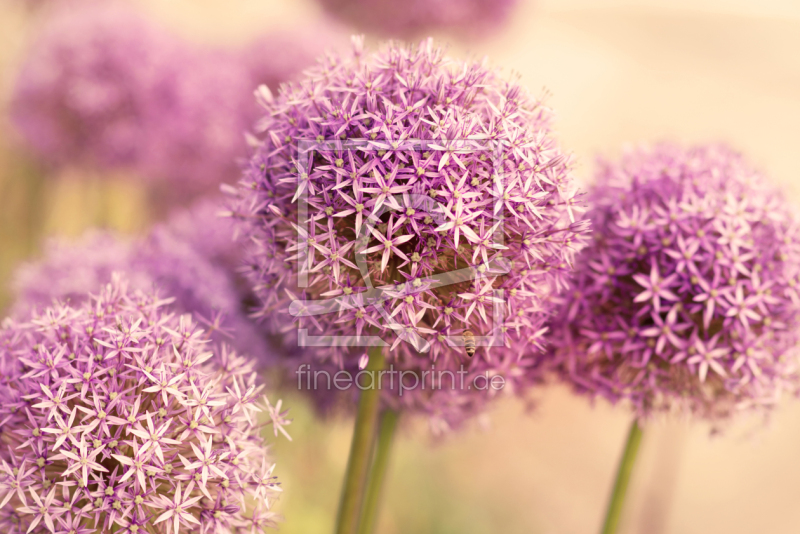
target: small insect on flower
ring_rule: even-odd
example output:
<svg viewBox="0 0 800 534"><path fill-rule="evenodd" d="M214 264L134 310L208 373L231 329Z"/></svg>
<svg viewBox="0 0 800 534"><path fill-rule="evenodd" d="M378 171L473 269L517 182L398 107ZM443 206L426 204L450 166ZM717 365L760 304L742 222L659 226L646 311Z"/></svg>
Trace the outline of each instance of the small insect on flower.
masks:
<svg viewBox="0 0 800 534"><path fill-rule="evenodd" d="M465 330L462 335L465 349L465 352L468 357L474 356L476 349L475 338L473 333L469 330Z"/></svg>

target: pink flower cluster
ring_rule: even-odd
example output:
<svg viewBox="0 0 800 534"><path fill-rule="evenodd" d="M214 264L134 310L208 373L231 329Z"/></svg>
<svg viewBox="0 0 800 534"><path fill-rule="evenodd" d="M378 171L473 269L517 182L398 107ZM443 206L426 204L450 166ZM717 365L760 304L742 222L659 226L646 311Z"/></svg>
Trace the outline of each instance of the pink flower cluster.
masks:
<svg viewBox="0 0 800 534"><path fill-rule="evenodd" d="M365 31L396 36L414 36L441 29L460 32L480 33L500 27L508 20L518 0L409 0L402 2L390 0L318 0L323 7L331 16L356 25Z"/></svg>
<svg viewBox="0 0 800 534"><path fill-rule="evenodd" d="M274 466L261 433L260 412L265 412L276 435L287 422L279 404L272 406L264 396L249 362L226 348L208 345L208 333L194 325L188 315L178 317L166 306L167 301L146 293L129 291L124 281L117 277L96 296L79 306L57 304L20 323L7 320L0 331L0 530L7 533L175 533L250 533L275 523L269 507L279 487L272 473Z"/></svg>
<svg viewBox="0 0 800 534"><path fill-rule="evenodd" d="M382 336L388 342L390 362L406 369L424 370L465 364L471 372L503 372L521 390L538 378L535 369L551 299L568 277L574 253L579 250L588 224L575 215L582 210L571 175L569 157L559 149L550 130L551 111L516 84L504 80L483 64L452 61L429 40L416 47L391 44L377 54L365 54L357 38L351 57L327 59L297 83L286 84L275 98L265 87L260 94L265 111L258 128L262 138L245 172L231 209L248 248L249 278L261 304L257 313L271 330L313 336ZM343 367L354 365L363 353L339 342L304 354ZM472 360L465 357L463 336L468 330L477 338L478 352ZM464 407L480 396L468 391L453 403ZM288 338L286 345L298 345L302 338ZM417 404L431 407L436 405L423 399Z"/></svg>
<svg viewBox="0 0 800 534"><path fill-rule="evenodd" d="M551 338L562 377L581 392L610 399L631 401L638 415L678 408L712 419L726 416L736 409L774 406L783 391L796 388L798 335L800 318L800 220L781 195L737 153L723 146L682 147L665 144L626 153L619 163L602 163L592 195L594 241L580 257L576 276L554 323Z"/></svg>
<svg viewBox="0 0 800 534"><path fill-rule="evenodd" d="M192 46L152 23L125 4L89 2L56 7L31 47L17 80L11 105L13 121L27 143L44 162L130 168L143 178L170 183L170 189L193 193L209 189L237 175L236 157L246 156L244 136L259 113L251 95L260 82L274 86L303 69L323 49L332 32L323 32L311 38L304 32L302 45L295 46L285 34L260 38L257 55L252 47L241 50L225 50Z"/></svg>
<svg viewBox="0 0 800 534"><path fill-rule="evenodd" d="M80 304L111 281L113 273L124 273L130 287L144 291L156 291L172 300L169 306L179 313L190 313L211 330L213 340L231 343L238 351L254 357L260 366L267 365L274 356L265 339L247 315L247 300L251 298L247 286L235 273L240 259L234 242L230 219L218 217L220 206L212 200L204 200L190 209L175 212L169 221L155 226L146 237L134 239L108 232L90 231L75 241L54 238L46 243L43 258L20 266L14 276L15 303L13 315L20 316L51 305L55 299Z"/></svg>

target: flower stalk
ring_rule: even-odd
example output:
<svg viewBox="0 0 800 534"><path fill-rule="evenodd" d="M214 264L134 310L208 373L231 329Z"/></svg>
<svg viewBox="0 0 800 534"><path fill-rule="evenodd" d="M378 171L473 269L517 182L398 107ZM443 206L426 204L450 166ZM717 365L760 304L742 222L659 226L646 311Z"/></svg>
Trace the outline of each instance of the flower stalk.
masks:
<svg viewBox="0 0 800 534"><path fill-rule="evenodd" d="M399 412L392 410L385 410L381 416L380 427L370 476L367 486L364 504L363 504L358 534L372 534L376 528L384 482L388 468L395 433L399 417Z"/></svg>
<svg viewBox="0 0 800 534"><path fill-rule="evenodd" d="M617 475L608 507L604 524L602 530L602 534L616 534L621 516L628 487L635 462L642 438L642 430L635 419L630 428L624 451L618 468Z"/></svg>
<svg viewBox="0 0 800 534"><path fill-rule="evenodd" d="M380 394L376 380L373 380L370 388L365 388L361 392L345 477L344 485L342 491L336 525L336 534L357 534L357 530L360 513L368 478L372 467L372 453L379 420ZM374 378L385 366L385 358L382 347L371 347L368 352L369 360L366 370L371 371Z"/></svg>

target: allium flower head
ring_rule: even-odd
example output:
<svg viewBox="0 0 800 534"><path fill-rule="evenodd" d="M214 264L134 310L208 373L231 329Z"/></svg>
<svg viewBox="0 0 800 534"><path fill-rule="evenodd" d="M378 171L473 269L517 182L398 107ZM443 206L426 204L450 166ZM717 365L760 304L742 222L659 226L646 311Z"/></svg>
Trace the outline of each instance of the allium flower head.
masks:
<svg viewBox="0 0 800 534"><path fill-rule="evenodd" d="M27 142L44 162L70 164L130 168L143 178L171 183L167 192L177 189L182 193L204 191L238 175L237 158L245 155L242 139L259 113L251 94L260 83L276 85L306 66L325 44L307 36L302 46L292 46L288 38L277 39L269 54L253 55L249 49L231 50L193 46L142 17L136 11L120 3L91 2L55 8L38 35L24 63L15 88L11 109L14 122Z"/></svg>
<svg viewBox="0 0 800 534"><path fill-rule="evenodd" d="M474 372L532 366L520 356L540 344L551 295L564 283L587 223L574 220L580 209L569 169L569 158L559 150L550 131L551 111L513 83L507 82L483 64L451 61L429 40L414 48L391 44L375 55L364 54L357 38L352 57L332 57L307 73L302 82L286 84L275 99L266 89L260 93L266 112L259 125L264 137L247 166L233 211L249 251L250 275L266 325L315 336L381 335L389 345L390 362L422 370L436 361L449 366L465 361ZM363 353L339 346L319 350L319 354L347 368ZM470 330L478 340L478 354L471 360L464 357L462 334ZM536 373L513 372L521 384ZM496 348L485 351L489 336Z"/></svg>
<svg viewBox="0 0 800 534"><path fill-rule="evenodd" d="M16 85L11 110L17 127L28 142L44 160L61 163L88 160L97 165L134 165L148 156L142 133L153 119L151 115L157 95L171 100L174 90L165 74L184 59L185 52L176 41L134 12L120 4L106 5L90 2L83 5L71 3L66 7L56 8L40 30L26 58Z"/></svg>
<svg viewBox="0 0 800 534"><path fill-rule="evenodd" d="M619 164L602 163L592 192L594 241L579 258L578 274L553 325L552 338L563 377L582 392L615 400L629 399L640 417L657 411L678 408L709 418L725 416L737 408L770 406L795 377L800 305L798 286L800 271L800 225L790 206L739 154L723 146L681 147L665 144L626 153Z"/></svg>
<svg viewBox="0 0 800 534"><path fill-rule="evenodd" d="M50 306L55 298L73 303L81 302L110 282L114 272L124 273L130 287L144 291L156 291L175 300L169 305L180 313L191 313L212 331L214 340L231 342L239 351L257 358L260 363L266 364L272 353L266 346L264 338L247 317L245 300L250 295L247 286L237 281L234 269L233 240L229 219L219 218L212 202L202 202L192 209L178 212L166 223L156 225L145 238L131 239L110 232L90 231L76 241L53 239L46 243L43 259L20 266L14 276L14 289L16 294L15 315L27 314L32 309Z"/></svg>
<svg viewBox="0 0 800 534"><path fill-rule="evenodd" d="M166 222L156 227L156 231L169 233L173 238L185 244L213 264L222 267L229 271L235 271L240 265L242 261L242 248L235 238L236 227L233 221L224 215L226 207L224 199L217 195L199 200L186 209L176 209L171 212Z"/></svg>
<svg viewBox="0 0 800 534"><path fill-rule="evenodd" d="M225 348L208 345L208 333L193 324L189 315L177 316L165 305L167 301L146 293L129 291L123 279L117 277L96 296L78 306L57 304L21 323L7 320L0 332L0 526L3 532L54 532L246 533L253 518L265 518L278 486L272 473L274 466L261 433L258 413L266 410L277 433L287 422L262 394L248 361Z"/></svg>
<svg viewBox="0 0 800 534"><path fill-rule="evenodd" d="M397 36L406 36L417 35L439 29L460 31L483 32L498 27L507 21L518 0L410 0L403 2L395 2L391 0L320 0L320 4L332 16L354 24L366 31Z"/></svg>
<svg viewBox="0 0 800 534"><path fill-rule="evenodd" d="M318 22L305 22L298 27L274 30L258 37L241 49L239 59L245 66L251 78L251 85L247 94L248 101L256 112L255 117L260 114L252 97L253 90L261 84L265 84L272 90L277 90L280 84L297 78L304 69L314 64L317 57L327 52L348 48L348 33L332 20L324 18Z"/></svg>

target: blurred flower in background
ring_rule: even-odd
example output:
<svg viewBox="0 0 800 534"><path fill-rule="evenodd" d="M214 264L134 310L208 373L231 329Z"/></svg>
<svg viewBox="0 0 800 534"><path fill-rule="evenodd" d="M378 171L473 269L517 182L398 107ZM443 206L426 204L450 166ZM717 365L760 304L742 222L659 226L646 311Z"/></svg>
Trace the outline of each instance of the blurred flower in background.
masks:
<svg viewBox="0 0 800 534"><path fill-rule="evenodd" d="M554 324L552 340L563 378L582 394L631 402L638 417L645 418L658 411L683 410L714 420L727 417L740 410L772 408L784 392L797 388L798 329L800 325L800 225L795 213L776 190L737 153L724 146L683 147L663 144L627 152L619 163L602 162L590 197L595 238L579 260L578 275Z"/></svg>
<svg viewBox="0 0 800 534"><path fill-rule="evenodd" d="M132 168L140 177L160 185L159 195L174 203L182 195L212 190L221 182L234 180L237 173L236 159L247 154L243 138L258 114L252 92L261 82L275 87L304 68L335 39L333 30L314 32L308 29L292 35L285 31L258 39L258 53L253 52L255 44L241 49L221 49L187 43L144 18L131 6L121 3L74 2L53 8L27 54L15 87L11 108L12 120L29 146L43 162L105 168Z"/></svg>
<svg viewBox="0 0 800 534"><path fill-rule="evenodd" d="M236 242L235 226L234 221L225 216L226 209L225 199L217 195L212 195L196 201L188 208L173 210L165 222L156 226L154 231L169 234L184 245L189 247L207 261L232 275L236 275L242 266L244 253L241 246Z"/></svg>
<svg viewBox="0 0 800 534"><path fill-rule="evenodd" d="M306 22L301 27L290 29L280 28L259 36L240 49L239 56L250 76L250 84L248 96L255 111L255 118L260 117L264 110L257 108L253 92L258 85L265 84L275 92L282 83L297 79L303 70L313 66L324 53L340 52L348 46L348 34L344 28L330 19L323 20ZM247 130L252 131L252 123Z"/></svg>
<svg viewBox="0 0 800 534"><path fill-rule="evenodd" d="M170 78L164 76L184 61L186 52L175 39L142 17L134 10L120 3L104 5L88 2L67 4L57 9L46 19L28 54L18 78L11 106L12 117L19 130L41 159L58 164L84 162L100 166L135 165L143 161L147 153L143 133L149 124L158 119L148 114L157 112L158 98L175 99Z"/></svg>
<svg viewBox="0 0 800 534"><path fill-rule="evenodd" d="M200 202L197 207L176 213L169 221L156 225L145 238L131 238L108 231L91 230L78 239L52 238L45 244L43 258L20 266L14 276L13 287L16 297L12 316L23 316L35 309L41 310L57 300L80 304L111 282L114 273L123 273L132 289L158 292L159 296L172 299L170 306L179 313L191 313L208 328L214 340L229 342L242 353L254 357L262 367L274 359L269 345L247 316L247 294L243 292L244 285L236 279L236 263L231 256L233 241L229 220L218 218L212 200Z"/></svg>
<svg viewBox="0 0 800 534"><path fill-rule="evenodd" d="M499 30L508 19L518 0L409 0L401 2L390 0L318 0L327 13L333 17L354 25L362 31L384 36L407 37L416 37L432 31L445 31L470 35L483 34Z"/></svg>

